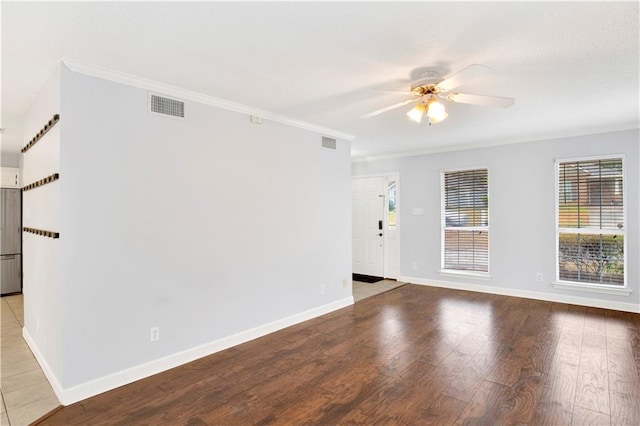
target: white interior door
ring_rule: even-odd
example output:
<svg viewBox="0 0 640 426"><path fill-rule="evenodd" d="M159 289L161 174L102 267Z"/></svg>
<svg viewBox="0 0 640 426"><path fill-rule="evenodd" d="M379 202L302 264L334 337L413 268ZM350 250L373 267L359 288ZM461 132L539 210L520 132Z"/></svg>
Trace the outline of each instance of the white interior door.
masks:
<svg viewBox="0 0 640 426"><path fill-rule="evenodd" d="M353 273L365 275L384 277L384 249L385 177L374 177L372 178L356 178L352 180L352 204L353 254Z"/></svg>

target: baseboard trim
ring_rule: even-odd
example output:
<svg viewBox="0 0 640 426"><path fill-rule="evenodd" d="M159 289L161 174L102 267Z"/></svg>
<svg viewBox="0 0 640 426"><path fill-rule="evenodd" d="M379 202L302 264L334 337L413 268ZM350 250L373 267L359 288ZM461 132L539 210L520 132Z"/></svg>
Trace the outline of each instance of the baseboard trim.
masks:
<svg viewBox="0 0 640 426"><path fill-rule="evenodd" d="M274 332L354 304L353 295L333 302L232 335L208 343L133 367L87 382L66 389L62 388L56 378L25 329L23 329L23 334L51 383L58 398L63 405L68 405L133 382L187 363Z"/></svg>
<svg viewBox="0 0 640 426"><path fill-rule="evenodd" d="M640 313L640 305L630 303L605 300L601 300L585 297L549 293L515 289L475 284L458 282L439 280L435 280L413 277L402 276L398 281L421 285L485 293L508 296L562 303L584 306L608 309L636 313Z"/></svg>
<svg viewBox="0 0 640 426"><path fill-rule="evenodd" d="M61 403L64 393L64 391L56 376L39 349L37 345L26 327L22 327L22 336L39 364L45 376L49 382L56 396Z"/></svg>

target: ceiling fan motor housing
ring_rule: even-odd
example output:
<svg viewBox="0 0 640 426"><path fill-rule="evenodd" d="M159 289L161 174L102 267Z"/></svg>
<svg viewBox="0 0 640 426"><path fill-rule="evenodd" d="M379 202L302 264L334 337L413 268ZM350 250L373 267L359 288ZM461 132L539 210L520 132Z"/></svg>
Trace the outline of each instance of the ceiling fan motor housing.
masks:
<svg viewBox="0 0 640 426"><path fill-rule="evenodd" d="M424 85L420 85L412 87L411 91L420 96L431 94L437 94L439 91L435 84L430 84L426 85L422 84Z"/></svg>

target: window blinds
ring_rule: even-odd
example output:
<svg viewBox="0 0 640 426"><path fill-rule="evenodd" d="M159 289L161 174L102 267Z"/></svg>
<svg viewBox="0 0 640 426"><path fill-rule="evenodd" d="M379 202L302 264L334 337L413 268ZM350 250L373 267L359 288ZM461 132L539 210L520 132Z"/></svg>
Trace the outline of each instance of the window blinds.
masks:
<svg viewBox="0 0 640 426"><path fill-rule="evenodd" d="M489 256L488 198L488 169L443 172L442 185L443 227L443 242L442 265L443 269L462 270L484 272L488 272Z"/></svg>
<svg viewBox="0 0 640 426"><path fill-rule="evenodd" d="M558 279L565 281L617 285L624 285L624 240L625 234L623 176L623 162L621 158L558 162L557 238L558 242Z"/></svg>

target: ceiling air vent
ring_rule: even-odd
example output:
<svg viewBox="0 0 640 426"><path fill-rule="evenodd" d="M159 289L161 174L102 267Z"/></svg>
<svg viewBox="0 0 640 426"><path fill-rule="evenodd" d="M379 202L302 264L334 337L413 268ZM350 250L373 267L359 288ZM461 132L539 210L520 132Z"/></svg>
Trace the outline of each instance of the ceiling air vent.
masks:
<svg viewBox="0 0 640 426"><path fill-rule="evenodd" d="M336 149L336 139L326 137L322 137L322 147L330 149Z"/></svg>
<svg viewBox="0 0 640 426"><path fill-rule="evenodd" d="M184 102L176 100L163 97L157 95L151 94L150 97L150 111L154 113L171 116L178 118L184 118Z"/></svg>

